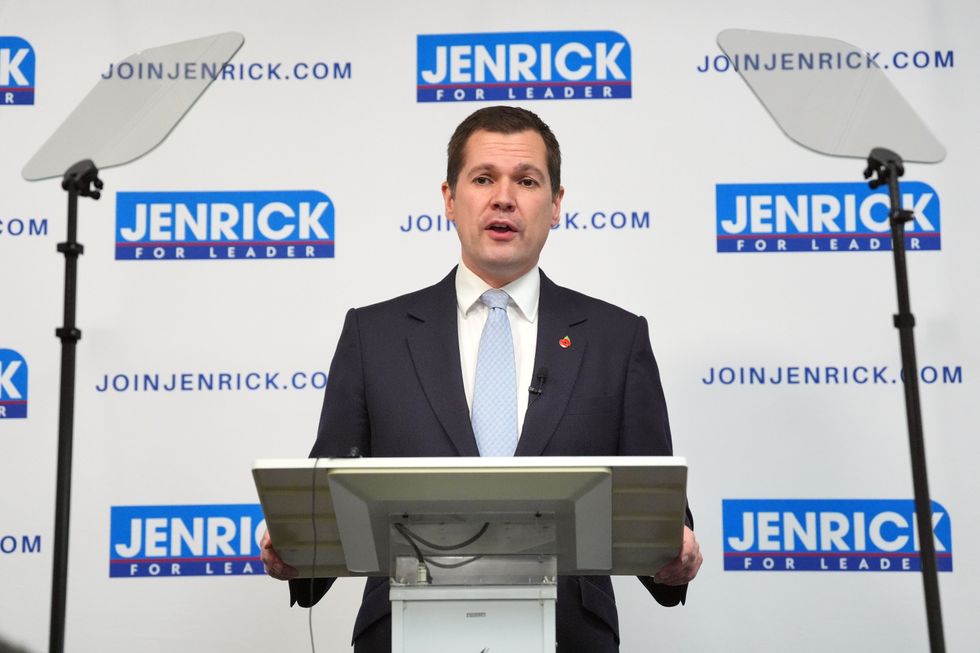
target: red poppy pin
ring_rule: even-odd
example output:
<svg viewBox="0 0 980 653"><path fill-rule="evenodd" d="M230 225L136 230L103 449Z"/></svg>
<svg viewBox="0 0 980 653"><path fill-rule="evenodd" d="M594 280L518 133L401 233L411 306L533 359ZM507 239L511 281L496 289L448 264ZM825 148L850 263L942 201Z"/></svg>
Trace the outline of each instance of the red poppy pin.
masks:
<svg viewBox="0 0 980 653"><path fill-rule="evenodd" d="M566 349L570 347L572 343L571 342L570 338L566 335L566 336L560 339L559 341L559 345L564 349Z"/></svg>

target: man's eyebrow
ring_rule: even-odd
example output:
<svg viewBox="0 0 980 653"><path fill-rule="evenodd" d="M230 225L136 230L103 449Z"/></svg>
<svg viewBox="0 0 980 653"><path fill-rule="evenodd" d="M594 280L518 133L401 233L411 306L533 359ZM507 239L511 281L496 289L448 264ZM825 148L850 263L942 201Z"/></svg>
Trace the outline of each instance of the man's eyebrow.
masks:
<svg viewBox="0 0 980 653"><path fill-rule="evenodd" d="M473 174L479 172L493 172L497 170L497 167L490 163L479 163L481 164L476 164L467 169L467 174Z"/></svg>
<svg viewBox="0 0 980 653"><path fill-rule="evenodd" d="M540 176L544 176L544 171L537 166L531 163L523 163L516 166L515 170L520 173L534 173Z"/></svg>

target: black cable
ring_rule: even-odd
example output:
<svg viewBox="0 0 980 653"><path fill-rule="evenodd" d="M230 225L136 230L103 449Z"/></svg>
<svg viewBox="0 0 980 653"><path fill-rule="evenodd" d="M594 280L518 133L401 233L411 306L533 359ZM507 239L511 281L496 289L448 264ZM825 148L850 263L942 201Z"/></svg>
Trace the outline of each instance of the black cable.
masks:
<svg viewBox="0 0 980 653"><path fill-rule="evenodd" d="M316 569L317 553L316 509L316 471L319 458L315 458L312 470L311 481L311 523L313 535L313 545L312 568L310 576L309 589L311 603L308 609L308 626L310 641L311 653L316 653L313 629L312 618L313 606L315 602L313 601Z"/></svg>
<svg viewBox="0 0 980 653"><path fill-rule="evenodd" d="M396 528L398 528L401 533L404 528L403 535L416 541L429 548L439 551L454 551L458 549L463 548L475 542L485 534L489 527L489 522L485 522L481 529L474 535L463 542L453 545L440 545L427 541L401 524L395 524Z"/></svg>
<svg viewBox="0 0 980 653"><path fill-rule="evenodd" d="M431 559L428 560L428 563L436 567L444 569L453 569L462 567L484 557L483 555L476 555L457 563L441 563Z"/></svg>
<svg viewBox="0 0 980 653"><path fill-rule="evenodd" d="M395 528L412 548L414 551L417 559L420 564L425 564L424 556L414 540L413 534L403 525L399 523L394 523Z"/></svg>
<svg viewBox="0 0 980 653"><path fill-rule="evenodd" d="M412 548L420 565L426 567L426 575L431 579L431 574L428 569L429 564L435 567L445 569L455 569L471 563L483 557L482 555L474 556L457 563L440 563L431 558L427 560L419 547L417 542L433 550L449 552L466 547L480 539L487 531L490 523L486 521L478 532L463 542L451 545L441 545L430 542L413 532L401 523L395 523L394 527Z"/></svg>
<svg viewBox="0 0 980 653"><path fill-rule="evenodd" d="M432 580L432 574L420 549L413 539L411 534L406 527L399 523L395 523L394 527L411 547L414 551L418 562L417 577L417 581L431 584Z"/></svg>

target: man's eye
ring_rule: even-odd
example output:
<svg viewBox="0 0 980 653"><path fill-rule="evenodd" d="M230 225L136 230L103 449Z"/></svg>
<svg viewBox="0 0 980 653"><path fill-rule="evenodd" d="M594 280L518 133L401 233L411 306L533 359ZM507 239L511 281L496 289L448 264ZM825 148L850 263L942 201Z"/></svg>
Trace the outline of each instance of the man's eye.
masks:
<svg viewBox="0 0 980 653"><path fill-rule="evenodd" d="M492 182L488 176L478 176L472 181L478 185L486 185Z"/></svg>
<svg viewBox="0 0 980 653"><path fill-rule="evenodd" d="M522 186L529 187L534 187L538 185L537 179L529 178L524 178L519 182Z"/></svg>

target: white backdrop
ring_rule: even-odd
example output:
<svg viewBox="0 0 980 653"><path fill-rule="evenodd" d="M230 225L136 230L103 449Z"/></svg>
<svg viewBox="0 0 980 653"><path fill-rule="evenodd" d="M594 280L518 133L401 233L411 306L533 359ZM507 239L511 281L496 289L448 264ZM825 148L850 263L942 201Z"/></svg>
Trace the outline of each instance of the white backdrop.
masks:
<svg viewBox="0 0 980 653"><path fill-rule="evenodd" d="M632 85L630 98L523 101L551 125L563 146L567 217L551 237L541 264L554 280L648 317L671 413L675 450L691 462L690 497L705 561L684 608L661 609L632 578L616 579L624 653L651 650L651 643L681 651L832 650L924 650L927 640L920 575L901 571L725 571L725 554L742 531L721 519L723 500L760 499L753 517L843 514L852 530L871 520L880 500L909 500L912 495L901 386L891 257L887 251L718 253L716 184L758 184L757 194L779 194L775 185L859 182L863 161L818 156L785 139L734 71L698 70L720 54L714 40L719 30L734 27L834 36L881 54L879 63L949 150L939 166L909 165L907 177L935 193L925 213L941 228L941 249L909 254L920 365L937 373L921 392L932 494L944 511L936 533L953 569L940 577L949 650L972 651L978 634L971 591L980 580L977 516L977 386L980 274L970 247L980 236L973 156L980 146L976 126L979 9L971 2L754 2L494 3L167 2L154 4L97 0L82 4L0 0L0 88L35 87L34 104L0 104L0 404L9 411L0 426L0 639L35 652L46 648L52 560L59 361L63 262L54 245L65 237L64 194L56 181L24 183L19 170L111 63L145 48L235 29L247 39L234 61L287 75L299 64L327 63L326 79L217 80L161 148L129 166L102 171L107 190L100 201L81 200L77 402L67 632L69 650L217 651L307 650L306 611L288 608L286 586L245 571L256 546L224 529L257 503L249 469L254 459L304 456L314 439L322 392L307 383L328 367L346 310L436 282L458 259L457 237L439 219L446 142L457 122L486 102L420 102L416 96L418 35L473 34L468 43L486 43L488 33L610 32L628 44L615 59ZM323 192L335 209L334 258L133 261L116 259L117 192L299 191ZM312 612L320 650L346 650L363 581L341 581ZM198 378L224 373L262 380L255 389L205 389ZM838 568L841 545L822 537L799 557ZM756 565L787 558L780 524L772 525ZM172 551L175 522L193 530L196 516L214 530ZM705 383L759 367L783 383ZM912 541L892 554L870 542L866 560L915 560ZM150 538L125 558L134 514ZM786 383L796 367L821 368L820 382ZM148 577L152 563L170 570L176 558L183 575ZM905 529L894 519L878 537L896 543ZM159 378L159 390L134 389L133 376ZM424 214L443 228L402 230ZM33 76L17 52L32 50ZM827 367L838 368L838 383L827 383Z"/></svg>

